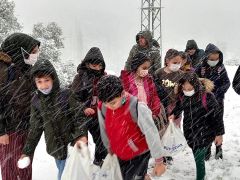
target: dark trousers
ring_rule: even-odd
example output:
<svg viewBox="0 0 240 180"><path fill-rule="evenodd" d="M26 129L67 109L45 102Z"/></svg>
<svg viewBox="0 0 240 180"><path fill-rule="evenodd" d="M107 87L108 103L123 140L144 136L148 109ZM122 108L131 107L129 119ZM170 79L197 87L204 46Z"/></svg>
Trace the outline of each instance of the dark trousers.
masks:
<svg viewBox="0 0 240 180"><path fill-rule="evenodd" d="M0 145L0 161L2 177L2 180L31 180L32 178L32 164L29 165L28 168L22 169L17 168L17 163L22 153L22 150L24 146L27 136L27 132L15 132L9 134L9 144L7 145Z"/></svg>
<svg viewBox="0 0 240 180"><path fill-rule="evenodd" d="M91 134L93 138L93 140L95 144L95 151L94 160L94 164L99 165L101 165L103 161L108 153L107 149L104 146L101 138L100 129L97 117L95 118L90 118L87 124L88 130Z"/></svg>
<svg viewBox="0 0 240 180"><path fill-rule="evenodd" d="M122 173L123 179L124 180L144 180L144 178L147 172L149 159L150 159L150 152L147 152L142 155L138 156L133 159L126 161L119 159L120 168Z"/></svg>
<svg viewBox="0 0 240 180"><path fill-rule="evenodd" d="M205 174L206 174L205 171L205 157L207 150L207 148L201 148L193 150L194 160L195 158L196 169L197 173L196 174L196 180L204 180Z"/></svg>

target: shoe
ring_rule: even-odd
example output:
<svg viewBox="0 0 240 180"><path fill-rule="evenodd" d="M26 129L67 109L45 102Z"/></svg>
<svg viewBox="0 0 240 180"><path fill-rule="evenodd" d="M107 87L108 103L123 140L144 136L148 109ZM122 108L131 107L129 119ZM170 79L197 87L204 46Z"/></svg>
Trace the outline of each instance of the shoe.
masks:
<svg viewBox="0 0 240 180"><path fill-rule="evenodd" d="M215 158L216 160L221 159L223 159L223 156L222 145L218 146L216 146L216 151Z"/></svg>

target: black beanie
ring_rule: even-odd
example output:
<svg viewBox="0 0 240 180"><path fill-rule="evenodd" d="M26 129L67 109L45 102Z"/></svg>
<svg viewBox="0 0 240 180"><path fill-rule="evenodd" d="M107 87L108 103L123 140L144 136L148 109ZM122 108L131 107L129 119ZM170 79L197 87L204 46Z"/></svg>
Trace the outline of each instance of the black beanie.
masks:
<svg viewBox="0 0 240 180"><path fill-rule="evenodd" d="M151 61L151 59L144 53L140 53L142 52L138 53L134 56L132 61L131 62L131 71L136 72L139 66L140 66L147 61Z"/></svg>
<svg viewBox="0 0 240 180"><path fill-rule="evenodd" d="M123 87L120 78L116 77L118 76L110 75L105 75L107 76L103 76L99 81L97 85L98 97L100 101L104 102L108 102L112 100L117 97L120 97L123 90Z"/></svg>

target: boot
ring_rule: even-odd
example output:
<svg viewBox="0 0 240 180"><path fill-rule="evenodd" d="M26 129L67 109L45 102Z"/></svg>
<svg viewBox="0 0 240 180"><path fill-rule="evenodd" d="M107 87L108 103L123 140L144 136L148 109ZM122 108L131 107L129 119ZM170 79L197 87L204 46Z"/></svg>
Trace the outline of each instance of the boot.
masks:
<svg viewBox="0 0 240 180"><path fill-rule="evenodd" d="M216 160L220 159L224 159L223 158L222 145L218 146L216 146L216 151L215 158Z"/></svg>

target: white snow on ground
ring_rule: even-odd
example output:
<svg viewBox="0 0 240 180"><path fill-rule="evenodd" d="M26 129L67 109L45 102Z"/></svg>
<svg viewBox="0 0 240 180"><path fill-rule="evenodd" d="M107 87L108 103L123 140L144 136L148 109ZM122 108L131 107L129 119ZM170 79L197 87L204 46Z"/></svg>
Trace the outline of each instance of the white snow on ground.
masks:
<svg viewBox="0 0 240 180"><path fill-rule="evenodd" d="M224 118L226 135L224 137L223 152L224 160L219 160L217 161L212 157L209 162L206 162L207 180L240 180L240 174L239 176L240 166L240 97L233 90L231 86L226 96L225 105L225 113ZM156 179L167 180L195 180L195 165L192 153L190 148L186 148L186 150L174 157L174 162L172 166L168 167L167 171L164 175ZM33 167L33 180L51 180L56 179L57 175L57 169L55 165L54 159L46 153L46 148L44 138L42 138L36 150L34 158ZM227 69L231 81L238 67L228 66ZM91 139L89 147L93 153L94 146ZM212 154L214 154L214 146L212 146Z"/></svg>

